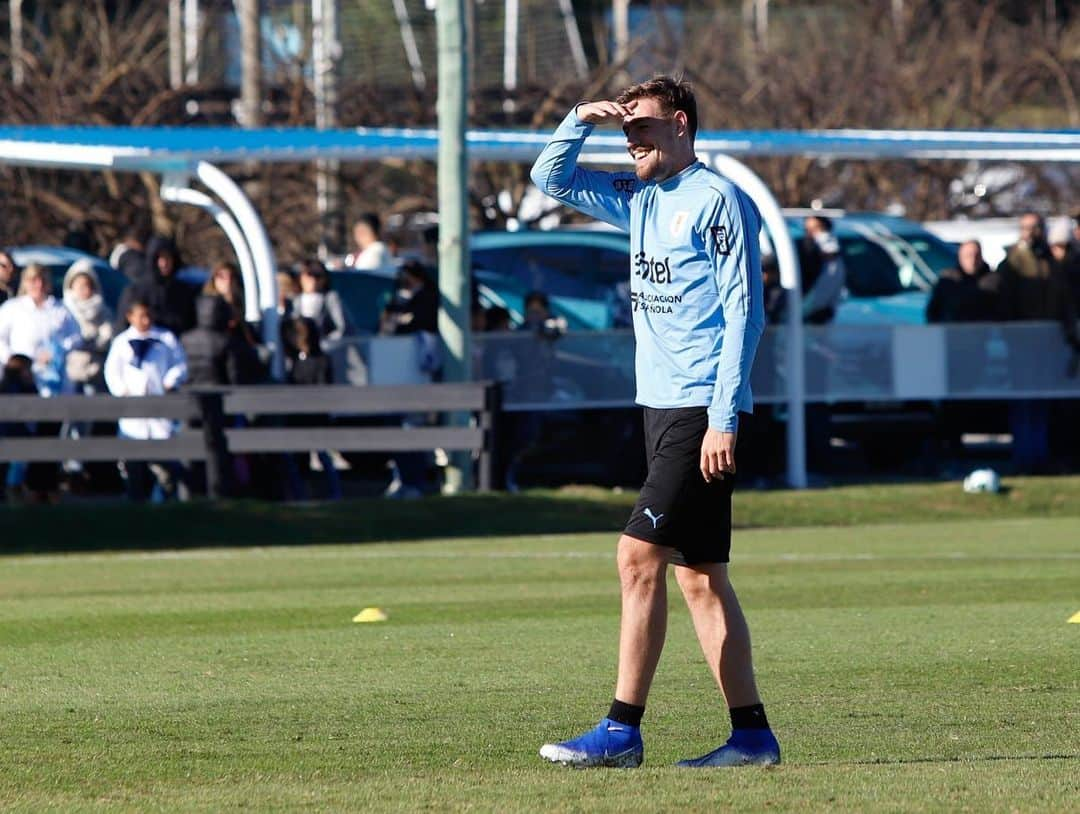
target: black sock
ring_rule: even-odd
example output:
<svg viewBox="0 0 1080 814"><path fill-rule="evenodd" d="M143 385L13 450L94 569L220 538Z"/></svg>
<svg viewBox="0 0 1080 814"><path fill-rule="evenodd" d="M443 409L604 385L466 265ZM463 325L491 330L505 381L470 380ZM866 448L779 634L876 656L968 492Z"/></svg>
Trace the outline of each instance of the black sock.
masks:
<svg viewBox="0 0 1080 814"><path fill-rule="evenodd" d="M768 723L763 704L760 703L753 705L729 709L733 729L769 729Z"/></svg>
<svg viewBox="0 0 1080 814"><path fill-rule="evenodd" d="M612 703L607 717L614 721L635 727L639 727L645 710L644 706L638 706L622 702L616 699Z"/></svg>

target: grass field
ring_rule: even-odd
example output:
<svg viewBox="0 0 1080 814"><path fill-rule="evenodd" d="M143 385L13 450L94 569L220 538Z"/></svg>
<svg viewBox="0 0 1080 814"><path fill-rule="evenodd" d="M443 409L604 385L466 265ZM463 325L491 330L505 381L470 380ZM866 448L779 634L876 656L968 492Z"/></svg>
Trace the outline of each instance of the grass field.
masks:
<svg viewBox="0 0 1080 814"><path fill-rule="evenodd" d="M676 770L673 761L709 750L726 736L727 717L700 658L686 613L674 592L669 638L645 724L646 766L638 771L575 771L542 764L535 753L542 741L574 735L602 715L612 693L618 606L610 533L464 538L409 543L6 557L0 560L0 808L7 810L631 811L796 810L865 811L1075 811L1080 794L1080 626L1065 621L1080 608L1080 524L1071 517L743 531L736 535L734 577L754 630L759 678L786 762L775 769ZM365 605L385 608L390 621L366 626L349 621Z"/></svg>

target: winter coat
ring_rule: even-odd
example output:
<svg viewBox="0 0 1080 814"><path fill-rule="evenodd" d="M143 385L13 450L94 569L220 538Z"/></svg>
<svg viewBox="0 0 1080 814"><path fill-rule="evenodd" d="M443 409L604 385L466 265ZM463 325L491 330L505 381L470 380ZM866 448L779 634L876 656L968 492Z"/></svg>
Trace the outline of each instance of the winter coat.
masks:
<svg viewBox="0 0 1080 814"><path fill-rule="evenodd" d="M1061 323L1067 340L1074 345L1080 344L1076 322L1077 316L1066 274L1062 266L1053 259L1047 246L1042 244L1033 247L1021 242L1011 247L997 270L999 289L1000 318L1006 320L1053 320Z"/></svg>
<svg viewBox="0 0 1080 814"><path fill-rule="evenodd" d="M5 363L14 354L21 354L33 360L33 373L38 390L44 395L53 395L64 391L67 385L64 373L64 358L69 351L81 345L82 339L77 322L70 312L51 295L38 308L30 296L24 294L9 300L0 306L0 364ZM51 357L48 362L38 361L43 352Z"/></svg>
<svg viewBox="0 0 1080 814"><path fill-rule="evenodd" d="M196 305L196 327L184 334L181 338L188 364L188 385L243 385L260 383L264 378L264 369L257 352L239 333L229 332L229 323L233 313L229 305L222 297L206 295L198 299Z"/></svg>
<svg viewBox="0 0 1080 814"><path fill-rule="evenodd" d="M157 267L157 257L164 252L177 253L173 243L163 238L154 238L148 243L147 260L143 276L127 287L122 295L117 316L118 331L126 327L126 314L131 302L142 300L149 306L154 325L167 330L178 336L195 326L195 301L197 294L195 287L182 282L178 279L176 270L169 277L163 277Z"/></svg>
<svg viewBox="0 0 1080 814"><path fill-rule="evenodd" d="M994 321L998 312L997 293L993 284L998 281L991 273L988 266L984 265L974 274L969 274L958 268L945 269L940 273L929 300L926 311L927 323Z"/></svg>
<svg viewBox="0 0 1080 814"><path fill-rule="evenodd" d="M78 324L83 341L81 347L69 351L65 361L66 373L69 380L76 385L90 383L100 379L106 354L114 332L112 323L113 315L102 298L100 282L91 262L79 259L68 269L63 282L63 302ZM72 291L72 283L78 275L85 275L90 279L95 293L86 300L77 300Z"/></svg>
<svg viewBox="0 0 1080 814"><path fill-rule="evenodd" d="M126 247L123 251L119 252L116 259L115 267L131 282L136 282L147 275L147 261L146 254L140 249Z"/></svg>
<svg viewBox="0 0 1080 814"><path fill-rule="evenodd" d="M290 384L309 386L332 384L332 371L330 358L323 353L309 354L300 353L293 361L291 368L288 374L288 380Z"/></svg>
<svg viewBox="0 0 1080 814"><path fill-rule="evenodd" d="M133 397L162 394L177 389L187 378L186 358L182 347L172 333L154 326L144 335L129 327L114 339L105 362L105 379L110 392L115 396ZM171 419L149 418L127 418L119 420L119 434L124 437L140 439L159 439L171 437L175 424Z"/></svg>

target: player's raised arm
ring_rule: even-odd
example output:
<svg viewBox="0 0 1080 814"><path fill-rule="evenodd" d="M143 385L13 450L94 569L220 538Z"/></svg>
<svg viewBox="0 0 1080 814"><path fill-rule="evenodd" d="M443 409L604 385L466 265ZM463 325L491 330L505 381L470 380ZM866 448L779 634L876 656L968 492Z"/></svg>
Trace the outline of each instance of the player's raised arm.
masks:
<svg viewBox="0 0 1080 814"><path fill-rule="evenodd" d="M532 167L531 178L541 191L567 205L625 231L629 229L630 199L636 184L634 173L613 173L584 169L578 166L577 160L586 139L596 125L612 124L621 126L629 111L628 107L612 101L579 103L567 116L559 126Z"/></svg>

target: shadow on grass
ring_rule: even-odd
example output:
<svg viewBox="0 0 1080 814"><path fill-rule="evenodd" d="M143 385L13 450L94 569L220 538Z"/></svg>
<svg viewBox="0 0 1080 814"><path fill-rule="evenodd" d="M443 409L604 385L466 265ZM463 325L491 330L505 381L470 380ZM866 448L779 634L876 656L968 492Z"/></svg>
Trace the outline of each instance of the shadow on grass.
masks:
<svg viewBox="0 0 1080 814"><path fill-rule="evenodd" d="M0 554L207 547L324 544L414 540L419 539L587 532L619 532L625 523L631 503L570 497L474 494L403 501L360 499L334 503L288 504L247 501L153 505L121 503L15 507L0 510Z"/></svg>
<svg viewBox="0 0 1080 814"><path fill-rule="evenodd" d="M104 550L357 543L467 537L603 532L616 536L626 524L637 492L616 493L599 487L577 486L557 490L430 497L412 501L361 498L333 503L288 504L253 501L193 502L185 504L137 505L119 502L0 508L0 554ZM734 525L741 529L959 521L968 522L1000 519L1080 517L1080 476L1012 479L1004 493L967 495L957 483L851 485L817 490L740 490L735 498Z"/></svg>

